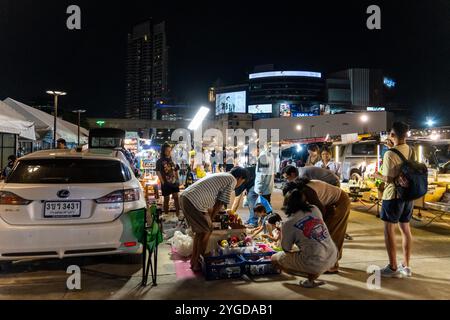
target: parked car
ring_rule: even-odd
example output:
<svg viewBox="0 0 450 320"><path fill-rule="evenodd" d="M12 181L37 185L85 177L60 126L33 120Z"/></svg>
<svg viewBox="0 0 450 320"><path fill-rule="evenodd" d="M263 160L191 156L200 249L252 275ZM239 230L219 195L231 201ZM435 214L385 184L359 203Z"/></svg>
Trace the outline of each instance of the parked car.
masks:
<svg viewBox="0 0 450 320"><path fill-rule="evenodd" d="M342 164L341 175L343 181L355 180L358 181L365 175L373 173L376 169L377 155L377 146L380 144L374 140L366 141L357 142L352 144L340 145L340 151L339 160ZM385 148L385 146L381 146L380 151L382 156Z"/></svg>
<svg viewBox="0 0 450 320"><path fill-rule="evenodd" d="M49 150L34 153L19 159L10 175L0 186L0 263L7 264L14 260L56 258L118 254L136 255L142 251L142 247L133 233L131 214L136 211L145 210L146 204L141 185L134 175L126 158L113 150L96 151L56 150Z"/></svg>

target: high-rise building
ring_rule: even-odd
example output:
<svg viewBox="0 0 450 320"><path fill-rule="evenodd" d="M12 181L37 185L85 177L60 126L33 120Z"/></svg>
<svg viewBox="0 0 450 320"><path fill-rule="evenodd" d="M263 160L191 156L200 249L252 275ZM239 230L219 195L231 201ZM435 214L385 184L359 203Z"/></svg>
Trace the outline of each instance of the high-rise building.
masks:
<svg viewBox="0 0 450 320"><path fill-rule="evenodd" d="M165 24L164 22L154 25L150 20L134 27L132 33L128 35L128 43L126 69L126 88L125 117L131 119L150 119L154 118L154 107L156 103L166 98L168 90L168 51L166 37Z"/></svg>
<svg viewBox="0 0 450 320"><path fill-rule="evenodd" d="M383 90L384 92L383 81L383 74L382 70L372 69L353 68L342 71L329 74L327 78L327 86L328 102L332 107L332 109L345 111L352 110L365 110L369 107L375 107L382 106L384 103Z"/></svg>

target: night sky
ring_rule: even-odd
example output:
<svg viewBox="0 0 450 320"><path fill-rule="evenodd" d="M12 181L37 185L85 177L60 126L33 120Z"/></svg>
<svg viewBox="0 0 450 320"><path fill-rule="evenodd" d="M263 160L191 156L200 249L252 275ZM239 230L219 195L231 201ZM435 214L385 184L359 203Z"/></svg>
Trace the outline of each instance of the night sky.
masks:
<svg viewBox="0 0 450 320"><path fill-rule="evenodd" d="M145 1L121 0L109 1L91 0L87 1L71 0L0 0L0 99L10 97L26 102L45 98L45 89L58 89L67 91L69 95L61 100L62 107L68 109L82 107L87 109L90 116L103 117L114 116L123 112L125 85L125 59L127 34L134 25L151 17L157 22L166 20L168 27L168 40L170 48L170 92L180 100L197 105L206 102L208 89L219 77L225 85L243 82L255 65L274 64L279 69L308 70L325 72L336 71L349 67L366 67L381 68L398 82L396 102L410 107L419 120L431 114L440 120L443 126L450 118L450 0L334 1L209 1ZM379 4L382 10L382 31L371 31L366 28L366 7L371 4ZM82 8L82 31L69 31L66 27L66 8L73 3Z"/></svg>

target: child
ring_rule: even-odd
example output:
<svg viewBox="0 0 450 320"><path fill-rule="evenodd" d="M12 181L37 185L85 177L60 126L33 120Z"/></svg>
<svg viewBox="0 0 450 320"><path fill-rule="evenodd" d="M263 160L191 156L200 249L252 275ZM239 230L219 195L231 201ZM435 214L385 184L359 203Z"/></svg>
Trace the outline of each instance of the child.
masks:
<svg viewBox="0 0 450 320"><path fill-rule="evenodd" d="M269 225L272 230L272 232L267 234L263 234L262 237L263 237L270 240L270 241L275 242L277 247L281 247L281 231L282 219L280 215L275 213L272 213L272 214L268 216L267 221L268 227Z"/></svg>
<svg viewBox="0 0 450 320"><path fill-rule="evenodd" d="M263 231L266 233L266 226L267 218L269 213L266 210L265 206L261 204L259 204L254 207L254 211L255 215L258 219L258 226L255 228L250 230L251 237L255 237Z"/></svg>
<svg viewBox="0 0 450 320"><path fill-rule="evenodd" d="M289 219L283 225L281 236L281 242L283 251L272 256L272 263L277 267L289 273L307 273L308 280L300 282L300 285L306 288L313 288L324 284L324 282L314 282L318 277L336 264L339 252L330 235L321 213L318 208L307 203L304 193L305 184L302 180L297 180L288 184L284 189L285 198L283 207ZM293 247L294 243L300 251L294 251Z"/></svg>

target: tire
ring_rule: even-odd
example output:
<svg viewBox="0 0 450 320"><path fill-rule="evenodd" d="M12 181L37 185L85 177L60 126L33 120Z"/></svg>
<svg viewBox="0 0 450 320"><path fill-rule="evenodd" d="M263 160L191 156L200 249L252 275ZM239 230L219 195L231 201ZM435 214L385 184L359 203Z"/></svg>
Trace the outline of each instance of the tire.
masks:
<svg viewBox="0 0 450 320"><path fill-rule="evenodd" d="M6 262L0 262L0 273L7 273L11 272L12 268L12 262L8 261Z"/></svg>

